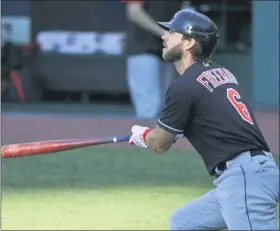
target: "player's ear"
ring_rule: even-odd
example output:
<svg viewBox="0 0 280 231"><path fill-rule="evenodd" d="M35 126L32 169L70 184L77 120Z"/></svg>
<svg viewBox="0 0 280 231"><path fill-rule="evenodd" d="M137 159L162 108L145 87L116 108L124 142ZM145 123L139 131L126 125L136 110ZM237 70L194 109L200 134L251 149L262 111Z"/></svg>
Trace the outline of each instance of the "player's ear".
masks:
<svg viewBox="0 0 280 231"><path fill-rule="evenodd" d="M193 47L194 47L196 42L194 38L186 38L185 40L184 38L183 47L185 50L189 50Z"/></svg>

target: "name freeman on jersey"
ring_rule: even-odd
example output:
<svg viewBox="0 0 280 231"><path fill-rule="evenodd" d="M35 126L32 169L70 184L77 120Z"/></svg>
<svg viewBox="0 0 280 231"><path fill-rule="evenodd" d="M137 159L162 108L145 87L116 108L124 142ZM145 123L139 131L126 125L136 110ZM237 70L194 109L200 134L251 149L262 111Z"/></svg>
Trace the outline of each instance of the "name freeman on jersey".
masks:
<svg viewBox="0 0 280 231"><path fill-rule="evenodd" d="M227 83L231 83L238 84L238 83L234 75L228 70L224 68L217 68L209 70L203 72L197 79L197 81L203 85L205 87L211 92L213 92L213 90L219 86Z"/></svg>

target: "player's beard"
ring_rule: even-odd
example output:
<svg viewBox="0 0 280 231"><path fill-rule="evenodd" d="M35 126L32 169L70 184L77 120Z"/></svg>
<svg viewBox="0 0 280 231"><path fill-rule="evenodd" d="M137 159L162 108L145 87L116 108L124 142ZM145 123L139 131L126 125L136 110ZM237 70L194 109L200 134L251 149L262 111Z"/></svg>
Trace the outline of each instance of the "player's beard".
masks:
<svg viewBox="0 0 280 231"><path fill-rule="evenodd" d="M162 58L166 61L170 62L174 62L180 60L183 56L183 51L182 46L183 45L180 44L176 45L169 50L166 51L162 54Z"/></svg>

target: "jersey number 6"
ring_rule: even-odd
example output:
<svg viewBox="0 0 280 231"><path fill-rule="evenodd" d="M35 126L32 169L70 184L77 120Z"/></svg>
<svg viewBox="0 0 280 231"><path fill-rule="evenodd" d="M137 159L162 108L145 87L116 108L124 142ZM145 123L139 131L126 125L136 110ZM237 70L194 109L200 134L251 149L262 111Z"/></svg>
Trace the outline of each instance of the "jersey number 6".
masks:
<svg viewBox="0 0 280 231"><path fill-rule="evenodd" d="M241 102L239 102L235 99L241 99L241 97L237 91L232 88L228 88L227 91L227 97L230 102L234 107L237 111L243 120L251 124L255 124L254 123L250 114L246 106L246 105Z"/></svg>

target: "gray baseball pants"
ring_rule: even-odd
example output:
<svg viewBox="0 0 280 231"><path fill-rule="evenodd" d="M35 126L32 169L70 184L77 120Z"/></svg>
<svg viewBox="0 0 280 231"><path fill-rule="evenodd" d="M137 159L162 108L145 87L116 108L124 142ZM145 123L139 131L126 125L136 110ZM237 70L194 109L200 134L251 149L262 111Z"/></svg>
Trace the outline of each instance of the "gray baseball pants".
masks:
<svg viewBox="0 0 280 231"><path fill-rule="evenodd" d="M279 230L277 226L277 217L276 212L279 199L279 169L271 153L266 152L266 156L261 155L259 156L251 157L248 151L240 155L236 158L227 162L227 168L213 183L216 188L176 210L171 216L170 225L170 230L220 230L224 229L233 230Z"/></svg>

